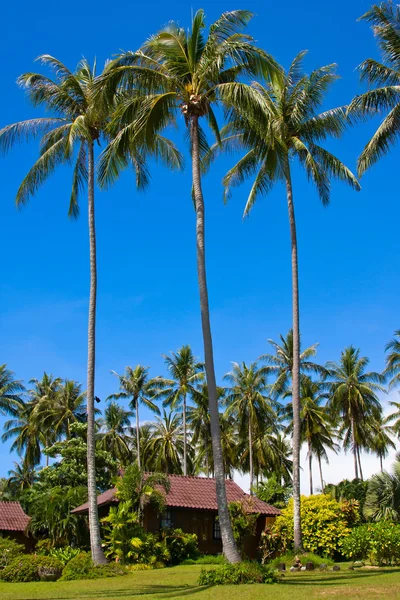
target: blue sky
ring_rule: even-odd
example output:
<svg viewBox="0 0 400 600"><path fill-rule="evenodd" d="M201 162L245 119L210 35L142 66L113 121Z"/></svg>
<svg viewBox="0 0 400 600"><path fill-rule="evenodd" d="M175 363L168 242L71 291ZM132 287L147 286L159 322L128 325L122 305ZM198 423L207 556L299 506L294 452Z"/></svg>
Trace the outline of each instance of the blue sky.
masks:
<svg viewBox="0 0 400 600"><path fill-rule="evenodd" d="M146 194L136 192L132 174L127 171L110 191L96 194L99 279L96 394L103 399L116 389L111 369L122 372L126 365L151 365L153 376L164 372L162 355L188 342L200 358L202 354L195 257L194 214L190 196L190 169L179 175L152 165L152 183ZM343 347L352 343L371 359L371 368L381 370L384 364L384 345L398 326L399 275L397 149L362 178L363 192L356 193L342 185L334 185L331 206L323 209L312 187L298 169L293 170L299 241L302 344L320 343L318 360L337 360ZM3 267L0 288L0 357L25 382L46 372L85 382L88 281L88 253L86 205L83 197L81 217L76 223L67 219L71 175L67 168L57 172L23 211L17 211L14 204L16 189L38 152L36 143L20 146L0 162ZM217 374L220 379L233 361L250 361L267 351L267 338L276 339L291 326L291 284L289 235L284 190L280 185L256 206L249 220L241 220L248 185L236 190L228 206L223 206L221 180L233 158L222 157L203 181L207 214L207 251L209 286ZM99 65L121 49L135 49L148 36L172 18L187 27L192 7L179 1L124 4L120 11L103 1L51 6L26 1L8 4L1 9L3 28L0 45L4 57L0 109L0 126L37 115L14 82L20 73L41 68L32 62L40 53L51 53L73 68L83 55L91 61L96 55ZM355 67L365 58L379 56L369 26L356 20L371 4L360 0L323 3L316 0L256 1L236 3L207 0L193 9L204 7L209 23L225 10L242 7L257 13L248 31L286 67L302 48L310 50L305 63L307 70L336 61L341 78L327 97L325 108L344 104L362 90ZM348 132L342 140L327 144L351 169L377 123L369 123ZM12 462L7 446L0 446L0 476L6 474ZM183 149L183 126L177 139Z"/></svg>

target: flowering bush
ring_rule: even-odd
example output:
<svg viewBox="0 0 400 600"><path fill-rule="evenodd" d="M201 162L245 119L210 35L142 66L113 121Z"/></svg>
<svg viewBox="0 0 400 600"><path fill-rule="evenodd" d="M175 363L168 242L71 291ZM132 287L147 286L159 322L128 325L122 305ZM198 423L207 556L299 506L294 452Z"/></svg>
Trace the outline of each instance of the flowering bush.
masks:
<svg viewBox="0 0 400 600"><path fill-rule="evenodd" d="M307 497L301 496L301 513L303 544L304 550L324 556L333 556L340 553L343 541L350 532L340 504L326 495L322 494ZM287 508L282 510L281 515L277 518L273 528L274 534L279 534L282 539L282 548L290 548L293 544L293 498L288 503Z"/></svg>
<svg viewBox="0 0 400 600"><path fill-rule="evenodd" d="M355 560L369 559L372 564L387 565L400 564L400 525L391 522L381 521L381 522L362 525L353 529L350 535L343 541L342 552L345 557Z"/></svg>
<svg viewBox="0 0 400 600"><path fill-rule="evenodd" d="M0 571L6 567L12 562L26 551L24 546L9 538L0 538Z"/></svg>

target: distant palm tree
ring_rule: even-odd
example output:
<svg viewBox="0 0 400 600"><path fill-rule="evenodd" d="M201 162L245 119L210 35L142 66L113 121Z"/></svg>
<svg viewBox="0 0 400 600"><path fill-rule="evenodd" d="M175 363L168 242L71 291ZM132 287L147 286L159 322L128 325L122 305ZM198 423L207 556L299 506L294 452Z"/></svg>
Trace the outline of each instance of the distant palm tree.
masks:
<svg viewBox="0 0 400 600"><path fill-rule="evenodd" d="M396 521L400 521L400 456L398 455L392 469L392 474L385 471L372 476L368 482L368 487L364 510L365 516L377 521L383 520Z"/></svg>
<svg viewBox="0 0 400 600"><path fill-rule="evenodd" d="M155 471L170 474L182 474L182 462L184 446L184 440L182 422L180 415L172 412L168 413L163 409L162 417L157 417L153 426L151 439L149 443L149 450L150 450Z"/></svg>
<svg viewBox="0 0 400 600"><path fill-rule="evenodd" d="M183 474L187 476L187 399L194 393L196 384L204 378L204 365L195 358L189 345L184 345L175 353L171 353L171 356L164 355L165 362L168 371L172 379L162 379L163 389L157 394L164 399L163 406L169 407L173 410L182 407L183 430L184 440L183 469Z"/></svg>
<svg viewBox="0 0 400 600"><path fill-rule="evenodd" d="M385 347L385 352L387 353L386 360L386 367L384 373L387 378L390 378L389 385L389 389L393 389L400 384L400 330L394 331L394 338L387 343Z"/></svg>
<svg viewBox="0 0 400 600"><path fill-rule="evenodd" d="M23 456L24 463L27 467L32 468L39 464L41 459L41 449L46 446L48 439L46 431L43 431L37 421L32 419L32 408L29 403L21 408L15 417L5 422L1 439L3 443L13 438L15 438L10 448L10 452L16 451L19 456Z"/></svg>
<svg viewBox="0 0 400 600"><path fill-rule="evenodd" d="M36 422L37 427L43 434L46 441L45 448L50 447L55 441L60 432L56 432L55 427L54 411L57 403L57 398L62 382L62 378L56 378L51 374L44 372L43 376L41 380L33 379L29 382L32 387L28 392L29 398L29 406L30 418L32 422ZM48 467L49 458L46 454L46 464ZM49 413L53 413L51 417L49 419Z"/></svg>
<svg viewBox="0 0 400 600"><path fill-rule="evenodd" d="M107 451L124 466L128 464L131 456L131 438L127 432L130 424L130 419L134 416L134 412L125 410L115 402L111 402L105 410L104 417L97 421L100 430L97 434L97 447Z"/></svg>
<svg viewBox="0 0 400 600"><path fill-rule="evenodd" d="M5 364L0 365L0 415L16 415L18 411L23 404L22 395L25 389L21 381L15 379L14 374L11 370L7 369L7 365Z"/></svg>
<svg viewBox="0 0 400 600"><path fill-rule="evenodd" d="M136 415L136 441L137 461L139 469L141 469L140 438L140 430L139 405L142 404L155 413L160 414L158 406L153 401L155 394L160 388L160 378L149 379L149 367L138 365L134 368L127 366L123 375L119 375L114 371L111 372L119 379L120 392L109 396L106 400L130 399L130 406Z"/></svg>
<svg viewBox="0 0 400 600"><path fill-rule="evenodd" d="M339 431L344 434L344 447L353 449L355 478L361 477L359 452L365 438L365 427L379 417L382 409L376 392L386 392L382 385L384 377L376 372L365 372L370 360L366 357L360 357L360 350L350 346L342 352L339 363L327 362L330 382L328 387L330 395L329 405L333 416L339 426Z"/></svg>
<svg viewBox="0 0 400 600"><path fill-rule="evenodd" d="M382 415L378 414L376 418L372 419L368 422L365 434L366 436L366 450L371 451L378 456L380 463L380 468L383 472L383 461L388 455L390 449L395 449L396 445L393 441L392 436L394 432L394 428L387 424L388 419L384 419Z"/></svg>
<svg viewBox="0 0 400 600"><path fill-rule="evenodd" d="M261 71L270 76L275 76L278 71L275 61L268 55L256 48L252 38L241 33L241 29L246 26L252 16L251 12L240 10L226 12L210 27L207 36L204 10L198 10L192 19L191 30L187 31L172 21L163 29L149 38L139 51L124 53L111 64L106 79L112 95L121 82L128 88L133 86L146 93L141 114L137 120L130 119L131 107L137 101L133 95L131 103L123 100L118 115L123 121L121 131L110 146L108 171L113 171L120 155L125 155L125 148L128 140L143 132L149 144L156 129L171 123L175 123L177 112L183 117L189 137L192 169L192 192L196 213L197 266L206 374L208 383L214 460L220 525L225 555L230 562L240 562L240 556L235 544L229 515L224 477L222 452L218 419L218 406L207 285L205 251L205 219L201 169L203 156L209 148L201 122L207 121L213 134L220 141L219 129L214 109L218 101L225 98L227 90L235 90L239 96L245 84L237 82L241 75L253 74Z"/></svg>
<svg viewBox="0 0 400 600"><path fill-rule="evenodd" d="M20 463L14 462L14 469L11 469L8 473L9 476L7 480L7 484L8 488L18 495L25 490L31 488L35 482L37 475L35 469L24 461Z"/></svg>
<svg viewBox="0 0 400 600"><path fill-rule="evenodd" d="M377 87L355 97L348 108L350 114L375 116L378 114L387 113L374 134L363 150L358 160L358 171L361 175L381 158L389 152L400 136L400 99L399 95L400 75L400 5L391 1L375 4L360 18L370 23L382 55L383 63L370 58L364 61L359 67L361 74L361 80L366 82L370 88Z"/></svg>
<svg viewBox="0 0 400 600"><path fill-rule="evenodd" d="M43 395L39 400L33 411L33 418L37 419L39 423L53 432L56 438L64 434L68 440L71 436L70 426L73 422L85 423L87 418L86 407L86 394L82 393L80 384L72 380L56 380L56 388ZM99 411L95 408L95 413Z"/></svg>
<svg viewBox="0 0 400 600"><path fill-rule="evenodd" d="M321 465L321 457L327 458L326 448L336 451L339 447L334 441L335 436L330 417L326 408L323 404L329 397L327 390L327 383L320 381L312 381L310 377L303 375L301 379L301 385L300 389L301 395L300 399L301 405L300 417L301 423L300 434L301 442L307 444L308 453L309 469L310 495L314 494L313 493L312 460L314 456L318 459L320 470L322 491L324 486L323 481ZM292 404L290 403L284 408L284 413L289 422L286 431L291 434L293 430L293 411ZM291 396L290 390L286 395Z"/></svg>
<svg viewBox="0 0 400 600"><path fill-rule="evenodd" d="M251 493L254 479L253 456L253 450L254 438L274 426L277 422L277 415L274 409L274 402L270 399L266 374L257 361L247 365L243 363L232 363L233 369L223 377L230 384L225 400L227 406L226 411L227 416L233 416L238 426L239 436L243 439L247 439L247 450L249 458L250 487Z"/></svg>
<svg viewBox="0 0 400 600"><path fill-rule="evenodd" d="M400 437L400 402L396 402L393 401L389 402L390 406L394 407L394 412L390 414L387 418L387 422L390 422L394 421L392 428L395 434L399 437Z"/></svg>
<svg viewBox="0 0 400 600"><path fill-rule="evenodd" d="M240 184L250 176L255 176L243 214L248 215L257 199L270 191L277 182L284 182L288 211L291 245L292 286L293 352L292 381L294 420L293 441L294 549L301 549L300 487L300 326L297 235L292 180L292 161L296 158L314 184L323 204L328 206L330 199L330 180L335 179L342 180L358 191L360 187L352 172L335 156L319 145L330 136L339 137L348 125L345 108L337 108L318 113L328 89L337 78L334 65L328 65L314 71L309 75L302 73L302 63L305 51L296 56L287 72L282 71L282 75L263 85L256 83L242 91L241 98L233 89L228 99L233 106L232 118L223 131L223 145L228 149L244 148L246 153L224 177L225 197L228 197L231 187Z"/></svg>

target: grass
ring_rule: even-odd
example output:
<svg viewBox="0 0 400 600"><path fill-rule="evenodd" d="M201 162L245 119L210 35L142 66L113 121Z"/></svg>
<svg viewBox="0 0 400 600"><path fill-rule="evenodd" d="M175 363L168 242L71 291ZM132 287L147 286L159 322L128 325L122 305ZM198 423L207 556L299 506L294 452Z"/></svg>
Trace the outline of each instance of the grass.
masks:
<svg viewBox="0 0 400 600"><path fill-rule="evenodd" d="M138 571L123 577L109 579L69 582L43 583L24 583L14 584L0 583L0 600L68 600L72 599L89 600L168 600L290 600L400 600L400 568L388 568L377 571L358 570L349 572L347 565L342 565L342 570L338 572L303 572L285 575L282 583L275 585L256 585L205 587L198 587L197 580L201 567L196 565L148 571Z"/></svg>

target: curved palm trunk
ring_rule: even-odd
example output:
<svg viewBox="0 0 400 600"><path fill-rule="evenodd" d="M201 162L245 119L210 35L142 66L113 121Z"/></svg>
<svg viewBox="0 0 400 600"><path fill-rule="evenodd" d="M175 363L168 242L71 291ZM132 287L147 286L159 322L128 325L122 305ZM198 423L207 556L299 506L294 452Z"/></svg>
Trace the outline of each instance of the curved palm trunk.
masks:
<svg viewBox="0 0 400 600"><path fill-rule="evenodd" d="M324 493L324 484L323 477L322 466L321 457L319 456L318 455L319 473L320 473L321 489L322 493Z"/></svg>
<svg viewBox="0 0 400 600"><path fill-rule="evenodd" d="M137 454L137 463L140 470L141 468L141 463L140 444L140 427L139 422L140 424L139 417L139 400L137 397L135 401L136 421L136 432Z"/></svg>
<svg viewBox="0 0 400 600"><path fill-rule="evenodd" d="M93 142L89 142L88 147L88 212L90 259L90 286L88 332L88 353L87 376L87 460L90 543L93 562L97 564L103 564L107 562L102 550L98 514L95 463L95 425L94 402L95 368L95 338L96 316L97 282L96 244L95 225L94 196L94 155Z"/></svg>
<svg viewBox="0 0 400 600"><path fill-rule="evenodd" d="M353 455L354 460L355 478L356 479L360 478L359 477L358 469L357 450L357 445L355 435L355 427L354 418L351 419L352 435Z"/></svg>
<svg viewBox="0 0 400 600"><path fill-rule="evenodd" d="M357 447L357 454L359 469L361 481L363 481L363 474L361 464L360 450L358 444Z"/></svg>
<svg viewBox="0 0 400 600"><path fill-rule="evenodd" d="M208 396L210 416L214 469L215 473L219 520L223 545L223 551L228 561L232 563L240 562L241 558L236 546L231 524L228 507L225 484L223 455L222 451L216 383L214 365L212 339L210 322L205 259L205 237L204 202L201 184L199 144L198 133L198 116L193 116L190 122L191 149L192 159L192 179L196 213L197 263L198 279L205 362L206 375L208 387Z"/></svg>
<svg viewBox="0 0 400 600"><path fill-rule="evenodd" d="M308 446L308 450L309 470L309 475L310 491L310 495L313 495L313 483L312 464L312 460L311 445L309 442Z"/></svg>
<svg viewBox="0 0 400 600"><path fill-rule="evenodd" d="M184 441L183 439L184 444L183 451L184 449L183 456L183 473L185 477L187 474L187 435L186 414L186 394L184 394L183 399L183 433Z"/></svg>
<svg viewBox="0 0 400 600"><path fill-rule="evenodd" d="M250 494L253 495L253 493L252 489L254 476L253 469L253 459L252 438L252 434L251 421L249 417L249 429L248 433L249 445L249 460L250 466L249 464L250 470L249 468L250 474Z"/></svg>
<svg viewBox="0 0 400 600"><path fill-rule="evenodd" d="M292 186L289 160L287 157L286 166L286 187L291 243L292 283L292 305L293 327L293 351L292 384L293 426L293 436L292 440L293 452L293 487L294 509L294 551L302 549L301 519L300 512L300 339L299 306L298 263L297 238Z"/></svg>

